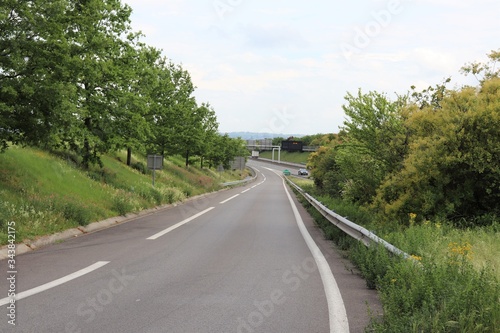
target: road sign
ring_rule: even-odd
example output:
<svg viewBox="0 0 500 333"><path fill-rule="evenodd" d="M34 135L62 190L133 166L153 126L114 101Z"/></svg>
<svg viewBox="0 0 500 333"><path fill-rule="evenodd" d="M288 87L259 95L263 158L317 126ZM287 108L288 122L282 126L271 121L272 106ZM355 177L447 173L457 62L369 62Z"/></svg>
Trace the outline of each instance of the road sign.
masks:
<svg viewBox="0 0 500 333"><path fill-rule="evenodd" d="M147 167L150 169L155 170L159 170L163 168L163 155L148 155L147 158Z"/></svg>
<svg viewBox="0 0 500 333"><path fill-rule="evenodd" d="M163 155L148 155L147 158L147 166L148 168L153 170L152 180L152 184L154 187L155 183L155 171L157 170L161 170L163 167Z"/></svg>

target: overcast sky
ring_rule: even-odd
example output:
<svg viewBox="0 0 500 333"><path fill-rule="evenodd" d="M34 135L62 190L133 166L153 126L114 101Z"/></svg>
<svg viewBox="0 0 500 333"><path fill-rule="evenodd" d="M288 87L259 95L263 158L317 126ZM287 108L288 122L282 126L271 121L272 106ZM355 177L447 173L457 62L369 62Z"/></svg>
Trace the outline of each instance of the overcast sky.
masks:
<svg viewBox="0 0 500 333"><path fill-rule="evenodd" d="M486 61L486 53L500 49L500 0L318 0L314 1L278 0L123 0L133 8L132 21L133 30L145 33L145 43L163 50L164 55L190 72L193 82L197 88L195 94L198 103L209 102L215 110L222 132L245 131L259 132L309 134L337 132L345 118L342 107L347 92L356 93L359 87L366 92L373 90L386 93L391 99L408 91L412 85L422 88L439 83L448 76L452 77L451 87L478 82L460 74L460 67L472 61Z"/></svg>

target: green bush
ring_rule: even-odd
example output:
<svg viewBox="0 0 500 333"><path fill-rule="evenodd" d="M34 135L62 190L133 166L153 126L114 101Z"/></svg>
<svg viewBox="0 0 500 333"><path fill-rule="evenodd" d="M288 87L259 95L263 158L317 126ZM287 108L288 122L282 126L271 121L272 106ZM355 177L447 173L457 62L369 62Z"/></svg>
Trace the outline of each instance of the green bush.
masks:
<svg viewBox="0 0 500 333"><path fill-rule="evenodd" d="M145 164L141 162L137 161L137 162L131 164L131 167L136 170L142 173L143 174L147 174L148 170Z"/></svg>
<svg viewBox="0 0 500 333"><path fill-rule="evenodd" d="M91 213L89 209L81 206L73 202L68 202L63 205L62 213L65 219L75 222L82 226L89 224L91 220Z"/></svg>
<svg viewBox="0 0 500 333"><path fill-rule="evenodd" d="M88 171L88 176L92 179L96 181L101 182L108 184L112 184L116 181L117 177L117 173L114 171L107 168L99 168L101 169L92 170Z"/></svg>
<svg viewBox="0 0 500 333"><path fill-rule="evenodd" d="M124 216L128 213L132 211L133 211L134 207L133 206L125 196L121 194L117 194L113 199L112 209L117 212L121 215Z"/></svg>
<svg viewBox="0 0 500 333"><path fill-rule="evenodd" d="M353 263L357 266L360 271L362 276L365 278L368 288L373 289L377 287L379 280L385 277L393 262L399 259L390 255L390 254L383 246L375 244L367 248L363 243L358 242L350 248L349 257Z"/></svg>
<svg viewBox="0 0 500 333"><path fill-rule="evenodd" d="M151 197L152 197L155 203L159 205L163 203L164 197L161 191L157 189L152 187L150 190Z"/></svg>

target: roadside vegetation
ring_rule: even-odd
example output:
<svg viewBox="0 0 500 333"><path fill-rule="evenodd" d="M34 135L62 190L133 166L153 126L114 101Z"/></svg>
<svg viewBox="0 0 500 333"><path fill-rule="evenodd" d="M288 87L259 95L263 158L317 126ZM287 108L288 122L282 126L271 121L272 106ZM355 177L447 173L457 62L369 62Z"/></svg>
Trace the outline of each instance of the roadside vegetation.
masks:
<svg viewBox="0 0 500 333"><path fill-rule="evenodd" d="M234 157L246 154L244 142L219 133L215 111L209 103L196 101L193 94L195 87L188 72L162 55L162 51L144 44L141 33L131 31L131 8L118 0L60 1L28 1L7 0L0 8L0 171L0 244L7 243L7 224L16 221L16 241L31 239L102 219L159 205L181 201L188 197L217 189L220 182L246 177L239 173L220 174L214 171L219 164L228 169ZM393 100L376 91L347 93L344 109L347 118L340 133L314 136L305 144L322 146L307 159L313 181L307 190L335 211L364 226L413 256L413 260L404 260L388 254L384 249L359 245L318 217L327 237L335 241L357 265L370 287L379 290L384 308L384 318L373 320L368 332L497 332L500 325L499 249L500 187L500 52L491 52L489 62L464 65L463 72L478 78L478 85L451 89L446 86L450 80L419 92L415 89ZM152 187L145 156L155 153L165 156L164 170L156 172L156 186ZM303 163L305 154L283 154L281 159Z"/></svg>
<svg viewBox="0 0 500 333"><path fill-rule="evenodd" d="M337 213L368 229L410 255L412 259L403 259L391 254L382 246L373 246L368 248L345 234L323 217L299 195L299 198L308 209L324 232L325 238L332 240L336 245L357 267L360 273L365 279L368 287L379 291L384 310L383 318L374 317L370 326L366 328L366 332L496 332L500 321L500 307L498 302L500 295L500 260L498 256L500 249L499 235L500 226L498 222L486 227L468 228L464 229L458 228L448 221L438 221L421 223L415 223L415 215L408 216L409 225L396 228L385 228L380 226L369 211L354 203L322 194L315 189L313 181L290 177L292 181Z"/></svg>
<svg viewBox="0 0 500 333"><path fill-rule="evenodd" d="M95 166L85 170L74 162L75 156L62 154L57 155L37 148L22 148L14 146L0 156L0 245L7 244L7 226L10 221L16 222L16 241L32 240L38 237L80 226L104 219L158 206L182 201L189 197L208 192L219 190L222 182L245 178L248 172L233 171L217 172L212 169L193 166L186 169L183 157L175 156L165 159L163 169L155 172L155 187L152 186L152 172L145 167L145 157L134 155L132 161L135 168L128 167L125 162L127 153L120 151L101 156L103 167Z"/></svg>
<svg viewBox="0 0 500 333"><path fill-rule="evenodd" d="M215 109L207 102L199 102L194 97L195 87L188 72L164 56L160 50L145 44L141 33L132 30L130 19L132 8L119 0L59 1L29 1L5 0L0 7L0 136L0 243L5 244L8 222L16 222L16 240L29 239L104 218L176 201L217 188L220 175L213 171L219 166L229 169L233 158L247 155L244 141L219 133ZM145 157L149 154L165 155L165 170L157 172L156 186L152 188Z"/></svg>
<svg viewBox="0 0 500 333"><path fill-rule="evenodd" d="M307 183L301 180L299 185L334 211L363 226L410 255L412 259L403 259L388 253L384 248L376 246L366 247L348 237L315 212L311 212L327 237L335 242L356 265L370 287L379 290L384 310L384 318L374 318L366 332L498 332L500 325L500 185L500 82L498 66L500 52L491 52L488 64L471 63L463 67L463 72L478 77L478 87L446 88L448 81L420 92L414 90L392 102L385 94L375 92L347 94L344 108L347 118L340 133L325 138L324 143L318 151L311 154L308 165L313 179Z"/></svg>

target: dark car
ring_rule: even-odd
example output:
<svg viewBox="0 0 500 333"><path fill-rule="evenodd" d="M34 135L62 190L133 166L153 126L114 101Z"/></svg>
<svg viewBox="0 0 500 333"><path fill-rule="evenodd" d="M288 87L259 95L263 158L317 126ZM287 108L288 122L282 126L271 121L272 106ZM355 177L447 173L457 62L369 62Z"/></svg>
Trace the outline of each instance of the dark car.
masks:
<svg viewBox="0 0 500 333"><path fill-rule="evenodd" d="M302 168L298 170L298 175L307 175L305 176L309 175L309 173L306 169Z"/></svg>

